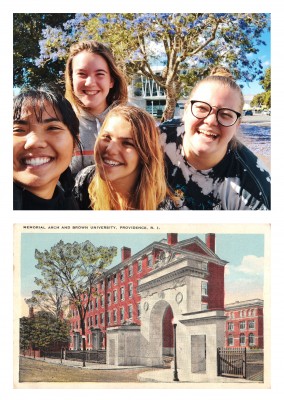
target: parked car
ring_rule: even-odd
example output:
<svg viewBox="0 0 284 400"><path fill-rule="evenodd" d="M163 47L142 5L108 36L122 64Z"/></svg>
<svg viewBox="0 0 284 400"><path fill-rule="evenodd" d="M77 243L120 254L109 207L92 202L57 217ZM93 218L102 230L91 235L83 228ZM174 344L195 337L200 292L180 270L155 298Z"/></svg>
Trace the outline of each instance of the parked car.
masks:
<svg viewBox="0 0 284 400"><path fill-rule="evenodd" d="M253 111L251 110L246 110L244 113L245 116L252 116L253 115Z"/></svg>
<svg viewBox="0 0 284 400"><path fill-rule="evenodd" d="M266 109L262 111L262 114L267 115L271 115L271 110L270 109Z"/></svg>

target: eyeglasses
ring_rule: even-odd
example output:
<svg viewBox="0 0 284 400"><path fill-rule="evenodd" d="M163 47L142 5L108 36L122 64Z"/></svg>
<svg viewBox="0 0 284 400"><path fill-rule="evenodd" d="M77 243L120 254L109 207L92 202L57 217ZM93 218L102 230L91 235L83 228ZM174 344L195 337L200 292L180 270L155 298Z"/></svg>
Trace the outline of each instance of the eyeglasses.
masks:
<svg viewBox="0 0 284 400"><path fill-rule="evenodd" d="M208 117L211 112L212 112L213 108L217 108L216 116L217 120L219 124L225 127L228 127L234 125L241 116L241 113L238 112L228 108L218 108L216 106L212 106L205 102L194 100L190 101L191 105L191 109L192 115L198 119L202 119Z"/></svg>

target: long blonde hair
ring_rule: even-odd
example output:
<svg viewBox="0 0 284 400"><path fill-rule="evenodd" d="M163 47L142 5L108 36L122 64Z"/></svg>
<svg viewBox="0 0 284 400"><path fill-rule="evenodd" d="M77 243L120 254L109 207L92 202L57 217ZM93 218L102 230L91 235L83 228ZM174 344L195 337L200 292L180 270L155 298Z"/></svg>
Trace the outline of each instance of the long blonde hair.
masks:
<svg viewBox="0 0 284 400"><path fill-rule="evenodd" d="M82 51L86 51L90 53L97 54L104 58L109 68L111 76L115 85L110 90L106 99L108 106L115 102L117 104L121 104L126 103L128 98L127 83L126 79L123 74L116 65L114 57L110 49L105 45L99 42L92 40L86 40L73 44L70 48L69 56L67 60L65 71L65 96L72 105L77 113L82 109L87 109L81 101L77 97L74 92L72 75L73 71L73 58Z"/></svg>
<svg viewBox="0 0 284 400"><path fill-rule="evenodd" d="M97 165L102 162L98 143L106 125L111 117L116 116L120 116L130 123L132 131L134 144L139 156L141 165L141 170L133 193L131 193L123 206L119 205L116 197L113 192L110 182L102 179L97 168L89 188L89 194L91 202L91 207L95 210L113 210L117 209L156 210L160 204L170 192L167 186L165 175L164 166L163 154L159 140L159 130L153 117L148 113L139 107L128 105L122 105L116 107L109 112L102 126L94 148L95 161Z"/></svg>

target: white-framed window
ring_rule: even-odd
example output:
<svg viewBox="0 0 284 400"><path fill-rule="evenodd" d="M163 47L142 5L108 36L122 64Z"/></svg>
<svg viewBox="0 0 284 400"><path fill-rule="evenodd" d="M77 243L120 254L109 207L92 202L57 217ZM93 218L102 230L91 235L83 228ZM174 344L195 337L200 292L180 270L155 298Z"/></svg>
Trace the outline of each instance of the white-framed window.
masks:
<svg viewBox="0 0 284 400"><path fill-rule="evenodd" d="M236 318L235 317L234 312L231 312L230 317L232 319Z"/></svg>
<svg viewBox="0 0 284 400"><path fill-rule="evenodd" d="M104 307L104 296L101 296L101 306Z"/></svg>
<svg viewBox="0 0 284 400"><path fill-rule="evenodd" d="M117 283L117 275L116 272L113 276L113 282L115 286Z"/></svg>
<svg viewBox="0 0 284 400"><path fill-rule="evenodd" d="M141 304L140 301L137 305L137 316L139 320L141 317Z"/></svg>
<svg viewBox="0 0 284 400"><path fill-rule="evenodd" d="M113 322L116 323L117 323L117 311L115 308L113 311Z"/></svg>
<svg viewBox="0 0 284 400"><path fill-rule="evenodd" d="M250 330L254 330L255 328L255 322L256 321L252 320L248 322L248 327Z"/></svg>
<svg viewBox="0 0 284 400"><path fill-rule="evenodd" d="M107 312L107 324L110 325L111 321L111 312Z"/></svg>
<svg viewBox="0 0 284 400"><path fill-rule="evenodd" d="M248 337L249 345L250 346L254 346L255 344L255 337L253 333L250 333Z"/></svg>
<svg viewBox="0 0 284 400"><path fill-rule="evenodd" d="M124 320L124 308L122 308L124 307L120 308L120 322L123 322Z"/></svg>
<svg viewBox="0 0 284 400"><path fill-rule="evenodd" d="M100 316L100 323L103 324L104 324L104 313L101 313Z"/></svg>
<svg viewBox="0 0 284 400"><path fill-rule="evenodd" d="M234 339L233 335L229 335L228 338L228 346L234 346Z"/></svg>
<svg viewBox="0 0 284 400"><path fill-rule="evenodd" d="M116 303L117 303L117 290L113 291L113 302Z"/></svg>
<svg viewBox="0 0 284 400"><path fill-rule="evenodd" d="M228 325L228 331L234 331L234 323L233 322L229 322Z"/></svg>
<svg viewBox="0 0 284 400"><path fill-rule="evenodd" d="M208 310L208 303L201 303L201 309L202 311L207 310Z"/></svg>
<svg viewBox="0 0 284 400"><path fill-rule="evenodd" d="M128 288L128 296L131 298L133 295L133 283L129 283Z"/></svg>
<svg viewBox="0 0 284 400"><path fill-rule="evenodd" d="M93 326L93 316L91 316L90 319L90 326Z"/></svg>
<svg viewBox="0 0 284 400"><path fill-rule="evenodd" d="M133 316L133 306L130 304L128 307L128 319L132 320Z"/></svg>
<svg viewBox="0 0 284 400"><path fill-rule="evenodd" d="M129 277L133 276L133 265L131 265L133 264L129 265L128 269L128 273Z"/></svg>
<svg viewBox="0 0 284 400"><path fill-rule="evenodd" d="M255 316L256 315L256 311L257 310L253 309L251 311L251 316Z"/></svg>
<svg viewBox="0 0 284 400"><path fill-rule="evenodd" d="M98 315L95 315L95 324L97 327L98 323Z"/></svg>
<svg viewBox="0 0 284 400"><path fill-rule="evenodd" d="M123 282L124 282L125 277L125 273L124 269L120 271L120 281Z"/></svg>
<svg viewBox="0 0 284 400"><path fill-rule="evenodd" d="M97 310L98 306L98 297L96 297L95 300L95 307Z"/></svg>
<svg viewBox="0 0 284 400"><path fill-rule="evenodd" d="M108 277L107 280L107 287L110 288L111 288L111 277Z"/></svg>
<svg viewBox="0 0 284 400"><path fill-rule="evenodd" d="M243 312L242 309L239 313L240 317L243 317Z"/></svg>
<svg viewBox="0 0 284 400"><path fill-rule="evenodd" d="M150 267L150 269L153 265L153 260L152 255L148 255L148 267Z"/></svg>
<svg viewBox="0 0 284 400"><path fill-rule="evenodd" d="M206 281L202 281L201 284L201 295L204 296L208 296L208 282Z"/></svg>
<svg viewBox="0 0 284 400"><path fill-rule="evenodd" d="M110 305L111 303L111 293L107 293L107 304Z"/></svg>
<svg viewBox="0 0 284 400"><path fill-rule="evenodd" d="M245 309L243 312L243 316L246 317L247 313Z"/></svg>
<svg viewBox="0 0 284 400"><path fill-rule="evenodd" d="M142 259L140 259L136 262L138 262L138 272L141 272L142 270Z"/></svg>
<svg viewBox="0 0 284 400"><path fill-rule="evenodd" d="M125 298L125 289L126 288L122 287L120 289L120 300L124 300Z"/></svg>
<svg viewBox="0 0 284 400"><path fill-rule="evenodd" d="M102 279L101 284L101 288L103 291L104 287L104 281Z"/></svg>
<svg viewBox="0 0 284 400"><path fill-rule="evenodd" d="M93 301L91 301L90 304L90 310L92 311L94 306Z"/></svg>
<svg viewBox="0 0 284 400"><path fill-rule="evenodd" d="M240 334L240 346L245 346L246 342L246 338L244 334Z"/></svg>
<svg viewBox="0 0 284 400"><path fill-rule="evenodd" d="M245 321L241 321L240 324L240 330L245 330L246 328L246 322Z"/></svg>

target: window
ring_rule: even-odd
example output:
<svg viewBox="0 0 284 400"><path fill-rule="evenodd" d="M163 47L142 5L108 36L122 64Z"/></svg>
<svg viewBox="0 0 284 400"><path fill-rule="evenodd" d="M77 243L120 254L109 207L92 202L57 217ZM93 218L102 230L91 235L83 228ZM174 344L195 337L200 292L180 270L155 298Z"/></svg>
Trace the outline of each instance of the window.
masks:
<svg viewBox="0 0 284 400"><path fill-rule="evenodd" d="M90 320L90 326L93 326L93 317L91 315Z"/></svg>
<svg viewBox="0 0 284 400"><path fill-rule="evenodd" d="M240 330L245 330L246 328L246 322L245 321L241 321L240 324Z"/></svg>
<svg viewBox="0 0 284 400"><path fill-rule="evenodd" d="M243 316L246 317L246 310L243 311Z"/></svg>
<svg viewBox="0 0 284 400"><path fill-rule="evenodd" d="M113 312L113 322L116 323L117 323L117 312L116 308Z"/></svg>
<svg viewBox="0 0 284 400"><path fill-rule="evenodd" d="M131 298L133 295L133 284L131 283L129 283L128 288L128 296Z"/></svg>
<svg viewBox="0 0 284 400"><path fill-rule="evenodd" d="M124 320L124 308L120 308L120 321L123 322Z"/></svg>
<svg viewBox="0 0 284 400"><path fill-rule="evenodd" d="M108 312L107 315L107 324L110 325L111 317L111 312Z"/></svg>
<svg viewBox="0 0 284 400"><path fill-rule="evenodd" d="M133 317L133 307L134 306L130 305L128 307L128 317L131 321Z"/></svg>
<svg viewBox="0 0 284 400"><path fill-rule="evenodd" d="M128 268L128 273L129 277L133 276L133 265L130 265Z"/></svg>
<svg viewBox="0 0 284 400"><path fill-rule="evenodd" d="M95 300L95 307L97 310L98 306L98 297L96 297Z"/></svg>
<svg viewBox="0 0 284 400"><path fill-rule="evenodd" d="M101 313L100 318L100 323L103 324L104 322L104 313Z"/></svg>
<svg viewBox="0 0 284 400"><path fill-rule="evenodd" d="M231 312L231 317L230 315L231 319L234 319L235 315L234 317L234 312Z"/></svg>
<svg viewBox="0 0 284 400"><path fill-rule="evenodd" d="M104 287L104 281L102 279L101 284L101 288L103 291Z"/></svg>
<svg viewBox="0 0 284 400"><path fill-rule="evenodd" d="M255 322L256 321L252 320L248 322L248 326L250 330L254 330L255 328Z"/></svg>
<svg viewBox="0 0 284 400"><path fill-rule="evenodd" d="M114 274L113 277L113 281L115 286L117 283L117 274Z"/></svg>
<svg viewBox="0 0 284 400"><path fill-rule="evenodd" d="M98 315L95 315L95 324L97 327L98 323Z"/></svg>
<svg viewBox="0 0 284 400"><path fill-rule="evenodd" d="M104 307L104 296L101 296L101 306Z"/></svg>
<svg viewBox="0 0 284 400"><path fill-rule="evenodd" d="M141 303L138 303L137 306L137 314L139 320L141 317Z"/></svg>
<svg viewBox="0 0 284 400"><path fill-rule="evenodd" d="M151 268L153 264L152 255L149 255L148 258L148 267L150 267Z"/></svg>
<svg viewBox="0 0 284 400"><path fill-rule="evenodd" d="M107 296L107 304L110 305L111 303L111 293L108 293Z"/></svg>
<svg viewBox="0 0 284 400"><path fill-rule="evenodd" d="M234 323L230 322L228 324L228 331L234 331Z"/></svg>
<svg viewBox="0 0 284 400"><path fill-rule="evenodd" d="M142 270L142 261L140 258L138 261L138 272L141 272Z"/></svg>
<svg viewBox="0 0 284 400"><path fill-rule="evenodd" d="M241 346L245 346L245 336L246 335L242 334L240 336L240 344Z"/></svg>
<svg viewBox="0 0 284 400"><path fill-rule="evenodd" d="M241 310L239 314L241 318L242 316L243 318L243 311Z"/></svg>
<svg viewBox="0 0 284 400"><path fill-rule="evenodd" d="M255 344L255 338L254 334L250 333L248 338L249 342L249 346L254 346Z"/></svg>
<svg viewBox="0 0 284 400"><path fill-rule="evenodd" d="M201 306L201 310L203 311L208 309L208 304L206 303L202 303Z"/></svg>
<svg viewBox="0 0 284 400"><path fill-rule="evenodd" d="M125 291L124 287L121 287L120 292L120 300L124 300L125 296Z"/></svg>
<svg viewBox="0 0 284 400"><path fill-rule="evenodd" d="M109 276L107 279L107 287L110 288L111 288L111 279Z"/></svg>
<svg viewBox="0 0 284 400"><path fill-rule="evenodd" d="M120 273L120 281L123 282L124 280L125 274L124 270L121 270Z"/></svg>
<svg viewBox="0 0 284 400"><path fill-rule="evenodd" d="M233 335L229 335L228 338L228 346L234 346L234 339Z"/></svg>
<svg viewBox="0 0 284 400"><path fill-rule="evenodd" d="M116 289L113 293L113 299L114 303L117 303L117 291Z"/></svg>
<svg viewBox="0 0 284 400"><path fill-rule="evenodd" d="M201 295L204 296L208 296L208 282L204 281L202 281L201 284Z"/></svg>
<svg viewBox="0 0 284 400"><path fill-rule="evenodd" d="M93 308L94 305L92 300L90 303L90 309L92 312Z"/></svg>
<svg viewBox="0 0 284 400"><path fill-rule="evenodd" d="M255 316L256 315L256 311L257 310L253 309L251 311L251 316Z"/></svg>

